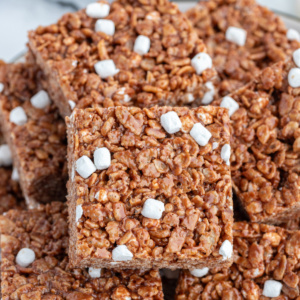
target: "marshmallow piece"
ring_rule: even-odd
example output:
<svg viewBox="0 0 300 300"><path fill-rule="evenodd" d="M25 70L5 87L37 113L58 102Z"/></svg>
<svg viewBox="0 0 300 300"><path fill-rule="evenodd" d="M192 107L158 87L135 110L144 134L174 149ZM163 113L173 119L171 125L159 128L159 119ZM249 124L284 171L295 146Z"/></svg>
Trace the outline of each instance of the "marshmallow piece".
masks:
<svg viewBox="0 0 300 300"><path fill-rule="evenodd" d="M128 261L132 260L133 256L133 255L128 249L126 245L118 245L117 247L112 250L112 259L115 261Z"/></svg>
<svg viewBox="0 0 300 300"><path fill-rule="evenodd" d="M87 5L86 9L86 13L89 17L96 18L103 18L108 16L110 11L110 7L108 4L104 3L91 3Z"/></svg>
<svg viewBox="0 0 300 300"><path fill-rule="evenodd" d="M294 29L290 28L292 29L288 29L286 36L288 40L293 41L293 40L300 41L300 35L298 31Z"/></svg>
<svg viewBox="0 0 300 300"><path fill-rule="evenodd" d="M194 95L191 93L187 93L186 96L187 102L190 103L194 101L195 99Z"/></svg>
<svg viewBox="0 0 300 300"><path fill-rule="evenodd" d="M127 297L126 295L125 300L132 300L131 297Z"/></svg>
<svg viewBox="0 0 300 300"><path fill-rule="evenodd" d="M77 205L76 208L76 223L79 221L83 214L83 212L82 205Z"/></svg>
<svg viewBox="0 0 300 300"><path fill-rule="evenodd" d="M283 287L282 283L278 282L280 281L272 280L266 280L264 284L263 293L262 291L263 296L273 298L273 297L277 297L280 295L282 287Z"/></svg>
<svg viewBox="0 0 300 300"><path fill-rule="evenodd" d="M209 130L208 130L200 123L195 123L190 133L190 134L200 146L206 146L212 136L212 135Z"/></svg>
<svg viewBox="0 0 300 300"><path fill-rule="evenodd" d="M104 60L96 63L94 66L96 73L103 79L113 76L119 73L119 69L117 69L113 61L114 60Z"/></svg>
<svg viewBox="0 0 300 300"><path fill-rule="evenodd" d="M230 165L230 161L231 149L229 144L226 144L222 147L221 152L221 158L225 161L227 165Z"/></svg>
<svg viewBox="0 0 300 300"><path fill-rule="evenodd" d="M69 105L72 111L75 107L76 105L76 103L74 101L70 100L68 100Z"/></svg>
<svg viewBox="0 0 300 300"><path fill-rule="evenodd" d="M221 107L227 108L229 110L229 114L230 118L239 108L239 105L234 99L229 96L225 96L222 100L220 106Z"/></svg>
<svg viewBox="0 0 300 300"><path fill-rule="evenodd" d="M209 104L213 101L215 92L214 86L212 82L208 82L206 83L205 84L205 85L208 90L204 95L202 99L202 104L205 105Z"/></svg>
<svg viewBox="0 0 300 300"><path fill-rule="evenodd" d="M213 150L217 149L219 145L219 143L217 142L213 142L212 147Z"/></svg>
<svg viewBox="0 0 300 300"><path fill-rule="evenodd" d="M291 87L296 88L300 87L300 68L293 68L289 71L288 78L288 82Z"/></svg>
<svg viewBox="0 0 300 300"><path fill-rule="evenodd" d="M2 166L7 167L12 165L12 154L8 145L6 144L4 144L0 146L0 166Z"/></svg>
<svg viewBox="0 0 300 300"><path fill-rule="evenodd" d="M124 87L120 89L117 91L117 94L122 95L124 95L123 100L123 101L127 103L127 102L131 101L131 97L127 94L125 94L125 92L126 88Z"/></svg>
<svg viewBox="0 0 300 300"><path fill-rule="evenodd" d="M23 108L19 106L11 110L9 117L10 122L11 122L17 125L24 125L27 121L27 116Z"/></svg>
<svg viewBox="0 0 300 300"><path fill-rule="evenodd" d="M101 268L97 268L99 269L91 267L90 267L88 271L89 274L91 278L100 278L101 276Z"/></svg>
<svg viewBox="0 0 300 300"><path fill-rule="evenodd" d="M44 109L45 108L52 103L47 92L43 90L41 90L30 99L31 104L36 108L40 109Z"/></svg>
<svg viewBox="0 0 300 300"><path fill-rule="evenodd" d="M209 268L205 267L206 268L198 269L190 270L190 273L194 276L199 278L204 276L208 274L209 270Z"/></svg>
<svg viewBox="0 0 300 300"><path fill-rule="evenodd" d="M233 245L229 242L231 241L225 240L222 244L219 250L219 254L223 256L223 260L225 260L231 258L233 251Z"/></svg>
<svg viewBox="0 0 300 300"><path fill-rule="evenodd" d="M167 113L166 113L161 116L160 121L162 126L165 130L167 132L170 134L173 134L177 132L182 128L182 124L181 121L176 112L172 111L171 111Z"/></svg>
<svg viewBox="0 0 300 300"><path fill-rule="evenodd" d="M101 20L97 20L95 26L95 31L98 32L102 32L106 34L107 35L113 36L115 32L115 25L113 21L104 19L99 19Z"/></svg>
<svg viewBox="0 0 300 300"><path fill-rule="evenodd" d="M213 68L212 67L212 60L210 56L206 53L205 52L201 52L194 57L191 62L192 67L195 69L197 74L200 75L207 69Z"/></svg>
<svg viewBox="0 0 300 300"><path fill-rule="evenodd" d="M4 84L0 82L0 93L2 93L4 89Z"/></svg>
<svg viewBox="0 0 300 300"><path fill-rule="evenodd" d="M226 35L225 33L226 40L234 43L240 46L244 46L246 42L247 35L247 31L241 28L230 26L226 31Z"/></svg>
<svg viewBox="0 0 300 300"><path fill-rule="evenodd" d="M105 147L104 147L97 149L94 153L94 163L98 171L99 170L103 170L108 168L111 164L111 156L110 151Z"/></svg>
<svg viewBox="0 0 300 300"><path fill-rule="evenodd" d="M33 263L35 259L35 255L34 251L28 248L22 248L18 253L16 257L16 263L20 266L24 268L28 267L29 265Z"/></svg>
<svg viewBox="0 0 300 300"><path fill-rule="evenodd" d="M143 35L140 35L136 38L133 51L139 54L140 55L144 55L148 53L150 49L151 42L149 38L148 37Z"/></svg>
<svg viewBox="0 0 300 300"><path fill-rule="evenodd" d="M85 156L80 157L76 162L76 170L79 175L83 178L86 179L92 175L96 170L96 168L94 164L89 157Z"/></svg>
<svg viewBox="0 0 300 300"><path fill-rule="evenodd" d="M13 181L19 182L19 174L17 168L14 167L13 170L11 178Z"/></svg>
<svg viewBox="0 0 300 300"><path fill-rule="evenodd" d="M144 203L143 208L141 213L144 217L152 219L161 219L162 215L162 214L165 210L165 207L163 202L154 199L148 198Z"/></svg>
<svg viewBox="0 0 300 300"><path fill-rule="evenodd" d="M297 66L298 67L300 67L300 48L298 49L295 51L294 51L293 55L293 59L295 63Z"/></svg>

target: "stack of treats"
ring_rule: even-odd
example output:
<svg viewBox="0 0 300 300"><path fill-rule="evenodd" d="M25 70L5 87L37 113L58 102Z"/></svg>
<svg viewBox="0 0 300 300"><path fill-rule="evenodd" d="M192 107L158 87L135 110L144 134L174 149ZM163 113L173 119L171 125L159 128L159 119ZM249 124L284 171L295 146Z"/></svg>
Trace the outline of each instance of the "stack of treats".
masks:
<svg viewBox="0 0 300 300"><path fill-rule="evenodd" d="M175 4L166 0L116 0L110 4L105 1L91 3L83 10L65 15L55 24L29 32L28 52L24 63L12 64L0 63L0 215L1 253L1 300L172 300L279 300L300 299L300 34L295 30L286 28L279 16L251 0L209 0L200 2L184 14Z"/></svg>

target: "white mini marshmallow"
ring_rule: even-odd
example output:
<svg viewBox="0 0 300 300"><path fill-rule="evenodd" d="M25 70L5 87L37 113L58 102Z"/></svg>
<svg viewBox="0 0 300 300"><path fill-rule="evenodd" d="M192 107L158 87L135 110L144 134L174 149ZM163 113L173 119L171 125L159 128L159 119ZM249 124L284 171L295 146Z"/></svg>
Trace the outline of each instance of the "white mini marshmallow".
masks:
<svg viewBox="0 0 300 300"><path fill-rule="evenodd" d="M7 167L12 165L12 154L8 145L6 144L4 144L0 146L0 166L2 166Z"/></svg>
<svg viewBox="0 0 300 300"><path fill-rule="evenodd" d="M170 134L173 134L177 132L182 128L182 124L181 121L176 112L172 111L171 111L167 113L166 113L161 116L160 121L162 126L165 130L167 132Z"/></svg>
<svg viewBox="0 0 300 300"><path fill-rule="evenodd" d="M152 219L161 219L162 215L162 214L165 210L165 207L163 202L154 199L148 198L144 203L143 208L141 213L144 217Z"/></svg>
<svg viewBox="0 0 300 300"><path fill-rule="evenodd" d="M4 89L4 84L0 82L0 93L2 93Z"/></svg>
<svg viewBox="0 0 300 300"><path fill-rule="evenodd" d="M195 69L197 74L200 75L207 69L213 68L212 67L212 60L210 56L206 53L204 52L200 52L202 53L199 53L192 59L191 64L194 69Z"/></svg>
<svg viewBox="0 0 300 300"><path fill-rule="evenodd" d="M212 136L212 135L209 130L208 130L200 123L195 123L190 133L190 134L200 146L206 146Z"/></svg>
<svg viewBox="0 0 300 300"><path fill-rule="evenodd" d="M89 274L91 278L100 278L101 276L101 268L96 268L90 267L88 271Z"/></svg>
<svg viewBox="0 0 300 300"><path fill-rule="evenodd" d="M85 156L80 157L76 162L76 170L81 177L85 179L86 179L92 175L96 170L96 168L94 164L89 157Z"/></svg>
<svg viewBox="0 0 300 300"><path fill-rule="evenodd" d="M205 267L206 268L198 269L190 270L190 272L193 276L198 277L199 277L199 278L204 276L208 274L209 270L209 268Z"/></svg>
<svg viewBox="0 0 300 300"><path fill-rule="evenodd" d="M263 296L272 298L280 296L282 287L283 287L282 283L278 282L280 281L272 280L266 280L264 284L263 293L262 291Z"/></svg>
<svg viewBox="0 0 300 300"><path fill-rule="evenodd" d="M239 105L233 98L229 96L225 96L222 100L220 106L221 107L227 108L229 110L229 114L230 118L239 108Z"/></svg>
<svg viewBox="0 0 300 300"><path fill-rule="evenodd" d="M41 90L30 99L31 104L36 108L40 109L44 109L45 108L52 103L47 92L43 90Z"/></svg>
<svg viewBox="0 0 300 300"><path fill-rule="evenodd" d="M295 51L294 51L293 55L293 59L295 63L297 66L298 67L300 67L300 48L298 49Z"/></svg>
<svg viewBox="0 0 300 300"><path fill-rule="evenodd" d="M103 170L108 168L111 164L111 154L109 150L105 147L104 147L97 149L94 153L94 163L98 171L99 170Z"/></svg>
<svg viewBox="0 0 300 300"><path fill-rule="evenodd" d="M226 144L222 147L221 152L221 158L225 161L227 165L230 165L230 161L231 149L229 144Z"/></svg>
<svg viewBox="0 0 300 300"><path fill-rule="evenodd" d="M128 261L132 260L133 256L133 255L128 249L126 245L118 245L117 247L112 250L112 259L115 261Z"/></svg>
<svg viewBox="0 0 300 300"><path fill-rule="evenodd" d="M97 20L95 26L95 31L98 32L102 32L106 34L107 35L113 36L115 33L115 25L113 21L104 19L99 19L101 20Z"/></svg>
<svg viewBox="0 0 300 300"><path fill-rule="evenodd" d="M83 212L82 205L80 204L81 205L77 205L76 208L76 221L75 219L76 223L80 220L81 216L82 218Z"/></svg>
<svg viewBox="0 0 300 300"><path fill-rule="evenodd" d="M24 268L28 267L29 265L33 263L35 259L35 255L34 251L28 248L22 248L18 253L16 257L16 263L20 266Z"/></svg>
<svg viewBox="0 0 300 300"><path fill-rule="evenodd" d="M219 145L219 143L217 142L213 142L212 147L213 150L217 149Z"/></svg>
<svg viewBox="0 0 300 300"><path fill-rule="evenodd" d="M293 68L289 71L288 78L288 82L291 87L295 88L299 88L300 86L300 68Z"/></svg>
<svg viewBox="0 0 300 300"><path fill-rule="evenodd" d="M133 51L139 54L140 55L144 55L148 53L150 49L151 43L150 39L146 36L142 35L140 35L136 38Z"/></svg>
<svg viewBox="0 0 300 300"><path fill-rule="evenodd" d="M86 13L89 17L96 18L103 18L108 16L110 11L110 7L108 4L104 3L91 3L87 5L86 9Z"/></svg>
<svg viewBox="0 0 300 300"><path fill-rule="evenodd" d="M300 41L300 35L298 31L294 29L290 28L292 29L288 29L286 36L288 40L293 41L293 40Z"/></svg>
<svg viewBox="0 0 300 300"><path fill-rule="evenodd" d="M187 102L190 103L194 101L195 99L194 95L191 93L187 93L186 96Z"/></svg>
<svg viewBox="0 0 300 300"><path fill-rule="evenodd" d="M205 85L208 90L204 95L202 99L202 104L205 105L209 104L213 101L215 93L215 91L214 86L212 82L207 82Z"/></svg>
<svg viewBox="0 0 300 300"><path fill-rule="evenodd" d="M13 170L11 178L12 180L18 182L19 180L19 174L17 168L14 167Z"/></svg>
<svg viewBox="0 0 300 300"><path fill-rule="evenodd" d="M75 107L76 105L76 103L74 101L70 100L68 100L69 105L72 111Z"/></svg>
<svg viewBox="0 0 300 300"><path fill-rule="evenodd" d="M119 69L117 69L115 65L113 60L104 60L96 63L94 66L96 73L103 79L113 76L119 73Z"/></svg>
<svg viewBox="0 0 300 300"><path fill-rule="evenodd" d="M244 46L246 42L247 36L247 31L241 28L230 26L226 31L225 38L226 36L226 40L234 43L240 46Z"/></svg>
<svg viewBox="0 0 300 300"><path fill-rule="evenodd" d="M219 254L223 256L223 260L225 260L231 258L233 251L233 247L231 243L229 242L231 241L225 240L222 244L219 250Z"/></svg>
<svg viewBox="0 0 300 300"><path fill-rule="evenodd" d="M11 122L17 125L24 125L27 121L27 116L23 108L19 106L11 110L9 118L10 122Z"/></svg>

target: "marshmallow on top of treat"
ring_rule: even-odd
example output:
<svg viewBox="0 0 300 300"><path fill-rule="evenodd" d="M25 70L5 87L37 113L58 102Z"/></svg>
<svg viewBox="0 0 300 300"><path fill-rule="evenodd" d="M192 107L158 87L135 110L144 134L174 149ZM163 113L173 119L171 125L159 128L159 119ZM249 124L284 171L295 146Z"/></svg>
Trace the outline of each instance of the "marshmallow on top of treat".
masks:
<svg viewBox="0 0 300 300"><path fill-rule="evenodd" d="M144 55L148 53L150 49L151 43L151 42L148 36L140 35L136 38L133 51L139 54L140 55Z"/></svg>
<svg viewBox="0 0 300 300"><path fill-rule="evenodd" d="M19 174L17 168L14 167L12 172L11 179L14 181L18 182L19 180Z"/></svg>
<svg viewBox="0 0 300 300"><path fill-rule="evenodd" d="M291 87L295 88L299 88L300 86L300 68L293 68L289 71L288 78L288 82Z"/></svg>
<svg viewBox="0 0 300 300"><path fill-rule="evenodd" d="M107 35L113 36L115 33L115 25L113 21L104 19L99 19L101 20L97 20L95 26L95 31L98 32L102 32L106 34Z"/></svg>
<svg viewBox="0 0 300 300"><path fill-rule="evenodd" d="M163 202L154 199L148 198L144 203L143 208L141 213L144 217L154 219L161 219L162 215L162 214L165 210L165 207Z"/></svg>
<svg viewBox="0 0 300 300"><path fill-rule="evenodd" d="M219 143L217 142L213 142L212 147L213 150L217 149L219 145Z"/></svg>
<svg viewBox="0 0 300 300"><path fill-rule="evenodd" d="M246 42L247 35L247 31L241 28L230 26L226 31L225 38L226 36L226 40L234 43L240 46L244 46Z"/></svg>
<svg viewBox="0 0 300 300"><path fill-rule="evenodd" d="M198 75L200 75L207 69L213 68L212 67L212 60L210 56L206 53L204 52L200 52L202 53L199 53L192 59L191 64L192 66L195 70Z"/></svg>
<svg viewBox="0 0 300 300"><path fill-rule="evenodd" d="M20 266L24 268L28 267L29 265L33 263L35 259L35 255L34 251L28 248L22 248L18 253L16 257L16 263Z"/></svg>
<svg viewBox="0 0 300 300"><path fill-rule="evenodd" d="M231 149L229 144L226 144L222 147L221 152L221 158L225 161L227 165L230 165L230 161Z"/></svg>
<svg viewBox="0 0 300 300"><path fill-rule="evenodd" d="M83 211L81 203L80 205L77 205L76 208L76 212L75 212L76 214L75 219L76 223L79 221L83 214Z"/></svg>
<svg viewBox="0 0 300 300"><path fill-rule="evenodd" d="M205 267L206 268L198 269L190 270L190 273L194 276L199 278L204 276L208 274L209 270L209 268Z"/></svg>
<svg viewBox="0 0 300 300"><path fill-rule="evenodd" d="M12 154L8 145L6 144L2 144L4 145L0 145L0 167L4 166L5 167L11 166L12 164Z"/></svg>
<svg viewBox="0 0 300 300"><path fill-rule="evenodd" d="M110 7L108 4L104 3L91 3L87 5L86 9L86 13L89 17L94 18L103 18L108 16L110 11Z"/></svg>
<svg viewBox="0 0 300 300"><path fill-rule="evenodd" d="M32 97L30 100L31 104L36 108L41 109L47 108L46 107L51 104L51 101L47 92L43 90L41 90L33 96Z"/></svg>
<svg viewBox="0 0 300 300"><path fill-rule="evenodd" d="M163 114L160 119L160 122L162 126L165 130L167 132L170 134L173 134L177 132L182 128L182 124L181 121L176 112L172 111L169 112L164 114Z"/></svg>
<svg viewBox="0 0 300 300"><path fill-rule="evenodd" d="M289 28L286 35L288 40L293 41L293 40L300 41L300 35L298 31L294 29L290 28L290 30Z"/></svg>
<svg viewBox="0 0 300 300"><path fill-rule="evenodd" d="M231 241L225 240L222 244L219 250L219 254L223 256L223 260L225 260L231 258L233 251L233 245L229 242Z"/></svg>
<svg viewBox="0 0 300 300"><path fill-rule="evenodd" d="M206 85L205 86L208 90L204 95L202 99L202 104L205 105L209 104L213 101L215 92L214 86L212 82L208 82L204 84Z"/></svg>
<svg viewBox="0 0 300 300"><path fill-rule="evenodd" d="M25 124L27 121L27 116L24 110L21 106L17 106L19 107L16 107L12 110L11 111L9 117L10 122L20 126Z"/></svg>
<svg viewBox="0 0 300 300"><path fill-rule="evenodd" d="M74 101L70 100L68 100L69 105L72 111L75 107L76 105L76 103Z"/></svg>
<svg viewBox="0 0 300 300"><path fill-rule="evenodd" d="M229 110L229 114L230 118L239 108L239 105L233 98L229 96L225 96L222 100L220 104L220 107L226 108Z"/></svg>
<svg viewBox="0 0 300 300"><path fill-rule="evenodd" d="M101 268L96 268L90 267L88 270L88 272L91 278L100 278L101 276Z"/></svg>
<svg viewBox="0 0 300 300"><path fill-rule="evenodd" d="M133 256L133 255L129 250L126 245L118 245L117 247L113 249L112 254L112 259L115 261L128 261L132 260Z"/></svg>
<svg viewBox="0 0 300 300"><path fill-rule="evenodd" d="M2 93L4 89L4 84L0 82L0 93Z"/></svg>
<svg viewBox="0 0 300 300"><path fill-rule="evenodd" d="M111 164L111 154L109 150L105 147L101 147L103 148L98 148L94 153L94 163L98 171L99 170L103 170L108 168Z"/></svg>
<svg viewBox="0 0 300 300"><path fill-rule="evenodd" d="M282 283L278 282L280 281L272 280L268 280L266 281L265 281L263 290L262 294L263 296L272 298L280 296L282 287L283 287Z"/></svg>
<svg viewBox="0 0 300 300"><path fill-rule="evenodd" d="M293 58L294 62L298 68L299 66L300 68L300 48L296 50L293 52Z"/></svg>
<svg viewBox="0 0 300 300"><path fill-rule="evenodd" d="M76 170L79 175L83 178L86 179L92 175L96 170L96 168L94 164L89 157L88 157L84 155L78 159L77 158L76 165Z"/></svg>
<svg viewBox="0 0 300 300"><path fill-rule="evenodd" d="M207 130L201 123L198 123L194 124L192 129L190 132L190 134L200 146L206 146L212 136L212 135L209 130Z"/></svg>
<svg viewBox="0 0 300 300"><path fill-rule="evenodd" d="M119 73L120 70L116 68L115 64L113 60L104 60L97 62L94 66L96 73L101 77L99 78L105 79L109 77L111 77Z"/></svg>

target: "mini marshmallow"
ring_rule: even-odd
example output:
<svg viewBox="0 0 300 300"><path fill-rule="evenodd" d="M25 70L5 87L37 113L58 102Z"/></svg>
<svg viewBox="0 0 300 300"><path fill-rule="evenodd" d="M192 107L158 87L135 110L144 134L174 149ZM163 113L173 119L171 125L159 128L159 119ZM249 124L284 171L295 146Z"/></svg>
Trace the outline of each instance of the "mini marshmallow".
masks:
<svg viewBox="0 0 300 300"><path fill-rule="evenodd" d="M18 182L19 180L19 174L17 168L13 168L13 170L11 178L12 180Z"/></svg>
<svg viewBox="0 0 300 300"><path fill-rule="evenodd" d="M191 93L187 93L186 96L187 102L190 103L194 101L195 99L194 95Z"/></svg>
<svg viewBox="0 0 300 300"><path fill-rule="evenodd" d="M212 147L213 150L217 149L219 145L219 143L217 142L213 142Z"/></svg>
<svg viewBox="0 0 300 300"><path fill-rule="evenodd" d="M0 82L0 93L2 93L4 89L4 84Z"/></svg>
<svg viewBox="0 0 300 300"><path fill-rule="evenodd" d="M165 210L165 207L163 202L153 199L150 198L146 200L143 206L142 212L141 213L144 217L152 219L161 219L162 215L162 214Z"/></svg>
<svg viewBox="0 0 300 300"><path fill-rule="evenodd" d="M104 147L97 149L94 153L94 163L98 171L99 170L103 170L108 168L111 164L111 156L110 151L105 147Z"/></svg>
<svg viewBox="0 0 300 300"><path fill-rule="evenodd" d="M200 123L195 123L190 133L190 134L200 146L206 146L212 136L212 135L209 130L208 130Z"/></svg>
<svg viewBox="0 0 300 300"><path fill-rule="evenodd" d="M115 25L113 21L104 19L99 19L101 20L97 20L95 26L95 31L98 32L102 32L106 34L106 35L113 36L115 32Z"/></svg>
<svg viewBox="0 0 300 300"><path fill-rule="evenodd" d="M181 121L176 112L172 111L171 111L167 113L166 113L161 116L160 121L162 126L165 130L167 132L170 134L173 134L177 132L182 128L182 124Z"/></svg>
<svg viewBox="0 0 300 300"><path fill-rule="evenodd" d="M208 82L206 83L205 84L205 85L208 90L204 95L202 99L202 104L205 105L209 104L213 101L215 92L214 86L212 82Z"/></svg>
<svg viewBox="0 0 300 300"><path fill-rule="evenodd" d="M23 108L19 106L11 110L9 117L10 122L11 122L17 125L24 125L27 121L27 116Z"/></svg>
<svg viewBox="0 0 300 300"><path fill-rule="evenodd" d="M110 7L108 4L104 3L91 3L87 5L86 9L86 13L89 17L96 18L103 18L108 16L110 11Z"/></svg>
<svg viewBox="0 0 300 300"><path fill-rule="evenodd" d="M83 214L83 212L82 205L77 205L76 208L76 223L79 221Z"/></svg>
<svg viewBox="0 0 300 300"><path fill-rule="evenodd" d="M70 100L68 100L69 105L72 111L75 107L76 105L76 103L74 101Z"/></svg>
<svg viewBox="0 0 300 300"><path fill-rule="evenodd" d="M133 51L139 54L140 55L144 55L148 53L150 49L151 42L149 38L148 37L143 35L140 35L136 38Z"/></svg>
<svg viewBox="0 0 300 300"><path fill-rule="evenodd" d="M0 146L0 167L2 166L7 167L12 165L12 154L8 145L6 144L4 144Z"/></svg>
<svg viewBox="0 0 300 300"><path fill-rule="evenodd" d="M230 161L231 149L229 144L226 144L222 147L221 152L221 158L225 161L227 165L230 165Z"/></svg>
<svg viewBox="0 0 300 300"><path fill-rule="evenodd" d="M282 287L283 287L282 283L278 282L280 281L272 280L268 280L266 281L265 281L263 290L262 294L263 296L272 298L280 296Z"/></svg>
<svg viewBox="0 0 300 300"><path fill-rule="evenodd" d="M247 31L241 28L230 26L226 31L226 35L225 33L226 40L234 43L240 46L244 46L246 42L247 35Z"/></svg>
<svg viewBox="0 0 300 300"><path fill-rule="evenodd" d="M76 162L76 170L79 175L83 178L86 179L92 175L96 170L96 168L94 164L89 157L85 156L81 156Z"/></svg>
<svg viewBox="0 0 300 300"><path fill-rule="evenodd" d="M293 40L300 41L300 35L298 31L294 29L288 29L286 36L288 40L293 41Z"/></svg>
<svg viewBox="0 0 300 300"><path fill-rule="evenodd" d="M125 300L132 300L131 297L127 297L126 295Z"/></svg>
<svg viewBox="0 0 300 300"><path fill-rule="evenodd" d="M199 278L204 276L208 274L209 270L209 268L205 267L206 268L198 269L190 270L190 273L194 276Z"/></svg>
<svg viewBox="0 0 300 300"><path fill-rule="evenodd" d="M35 255L34 251L28 248L22 248L18 253L16 257L16 263L20 266L24 268L28 267L29 265L33 263L35 259Z"/></svg>
<svg viewBox="0 0 300 300"><path fill-rule="evenodd" d="M233 247L231 243L229 242L231 241L225 240L222 244L219 250L219 254L223 256L223 260L225 260L231 258L233 251Z"/></svg>
<svg viewBox="0 0 300 300"><path fill-rule="evenodd" d="M192 59L191 64L194 69L195 69L197 74L200 75L207 69L213 68L212 67L212 60L210 56L206 53L204 52L200 52L202 53L199 53Z"/></svg>
<svg viewBox="0 0 300 300"><path fill-rule="evenodd" d="M101 276L101 268L96 268L90 267L88 271L89 274L91 278L100 278Z"/></svg>
<svg viewBox="0 0 300 300"><path fill-rule="evenodd" d="M112 259L115 261L128 261L132 260L133 256L133 255L128 249L126 245L118 245L117 247L112 250Z"/></svg>
<svg viewBox="0 0 300 300"><path fill-rule="evenodd" d="M293 55L293 59L295 63L297 66L298 67L300 67L300 48L298 49L295 51L294 51Z"/></svg>
<svg viewBox="0 0 300 300"><path fill-rule="evenodd" d="M43 90L41 90L30 99L31 104L36 108L40 109L44 109L45 108L52 103L47 92Z"/></svg>
<svg viewBox="0 0 300 300"><path fill-rule="evenodd" d="M109 77L114 76L119 73L119 69L117 69L113 61L114 60L104 60L97 62L94 66L96 72L100 77L100 78L104 79Z"/></svg>
<svg viewBox="0 0 300 300"><path fill-rule="evenodd" d="M288 78L288 82L291 87L296 88L300 87L300 68L293 68L289 71Z"/></svg>
<svg viewBox="0 0 300 300"><path fill-rule="evenodd" d="M234 99L229 96L225 96L222 100L220 106L221 107L227 108L229 110L229 114L230 118L239 108L239 105Z"/></svg>

